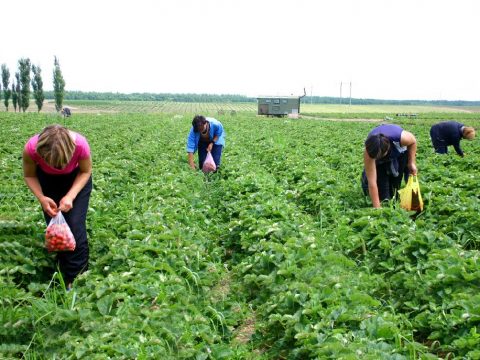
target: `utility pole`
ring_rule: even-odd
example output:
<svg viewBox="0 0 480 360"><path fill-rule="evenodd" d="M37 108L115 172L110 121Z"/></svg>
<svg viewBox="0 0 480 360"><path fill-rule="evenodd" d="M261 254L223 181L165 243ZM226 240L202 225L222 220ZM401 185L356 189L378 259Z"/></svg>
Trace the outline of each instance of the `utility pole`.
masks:
<svg viewBox="0 0 480 360"><path fill-rule="evenodd" d="M341 80L340 85L340 105L342 102L342 84L343 84Z"/></svg>
<svg viewBox="0 0 480 360"><path fill-rule="evenodd" d="M352 83L350 80L349 85L349 103L351 106L351 97L352 87ZM343 81L341 81L340 84L340 104L342 104L342 91ZM346 82L345 84L347 84Z"/></svg>
<svg viewBox="0 0 480 360"><path fill-rule="evenodd" d="M351 95L352 87L352 83L350 80L350 89L349 94L350 100L349 104L351 107Z"/></svg>

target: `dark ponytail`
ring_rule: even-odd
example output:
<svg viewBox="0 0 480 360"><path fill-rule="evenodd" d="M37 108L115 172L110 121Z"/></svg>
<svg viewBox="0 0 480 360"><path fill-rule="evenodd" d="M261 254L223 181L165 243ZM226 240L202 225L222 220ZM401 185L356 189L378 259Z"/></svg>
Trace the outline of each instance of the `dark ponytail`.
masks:
<svg viewBox="0 0 480 360"><path fill-rule="evenodd" d="M370 157L377 160L385 156L389 152L390 148L390 140L385 135L381 134L370 135L365 142L365 147L367 152Z"/></svg>

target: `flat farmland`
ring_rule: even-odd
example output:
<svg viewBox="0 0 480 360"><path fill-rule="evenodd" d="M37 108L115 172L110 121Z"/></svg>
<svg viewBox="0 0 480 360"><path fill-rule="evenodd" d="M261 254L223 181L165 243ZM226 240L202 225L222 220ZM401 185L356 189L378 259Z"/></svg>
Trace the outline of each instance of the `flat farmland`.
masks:
<svg viewBox="0 0 480 360"><path fill-rule="evenodd" d="M235 115L240 112L252 114L257 114L257 103L251 102L239 103L235 102L223 103L214 102L210 103L161 101L117 101L87 100L66 100L63 105L70 108L73 113L107 114L122 113L156 113L179 114L207 114L211 116L220 115ZM324 117L328 114L341 114L345 117L352 115L358 118L360 114L371 114L375 117L389 116L393 117L397 114L453 113L474 114L480 112L480 107L464 106L464 107L396 105L359 105L337 104L307 104L301 104L301 113L307 116L318 115ZM55 113L54 100L46 100L42 109L42 113L51 114ZM36 112L36 105L32 102L27 112ZM5 111L4 106L0 111ZM13 106L10 104L10 112Z"/></svg>
<svg viewBox="0 0 480 360"><path fill-rule="evenodd" d="M256 112L256 103L205 103L162 101L114 101L92 100L71 100L64 102L64 106L69 107L73 113L107 114L122 113L156 113L179 114L187 114L204 113L226 115L235 114L238 112ZM53 100L46 100L42 109L42 112L49 114L55 113L55 105ZM28 108L28 112L36 112L36 107L34 103Z"/></svg>
<svg viewBox="0 0 480 360"><path fill-rule="evenodd" d="M308 115L300 119L258 117L254 107L220 115L218 111L227 105L183 111L146 111L153 104L141 103L117 113L111 103L65 103L75 109L72 117L64 119L52 112L18 114L1 112L0 156L0 358L51 359L346 359L480 359L480 219L479 176L480 147L478 140L462 143L465 159L452 154L435 156L429 140L430 125L440 120L455 119L480 128L480 113L389 108L383 111L347 112L304 107ZM94 187L88 213L87 227L90 244L90 269L76 280L73 291L66 292L56 271L53 256L43 249L45 226L39 205L22 180L21 153L26 139L55 121L87 136L92 150ZM367 134L376 124L363 119L381 120L397 112L418 112L417 118L393 118L395 122L415 134L418 140L417 166L426 209L415 218L392 201L381 209L372 209L360 186L363 144ZM206 176L187 167L185 145L192 114L199 112L220 119L226 130L226 144L220 172Z"/></svg>

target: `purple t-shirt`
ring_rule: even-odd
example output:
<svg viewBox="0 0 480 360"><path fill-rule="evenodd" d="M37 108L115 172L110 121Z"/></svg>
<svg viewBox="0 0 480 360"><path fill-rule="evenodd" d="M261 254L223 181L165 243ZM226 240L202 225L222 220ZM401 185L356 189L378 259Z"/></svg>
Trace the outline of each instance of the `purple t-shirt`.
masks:
<svg viewBox="0 0 480 360"><path fill-rule="evenodd" d="M401 153L405 152L408 147L400 145L401 135L403 130L400 126L392 124L383 124L378 126L371 131L368 136L382 134L387 137L390 141L391 145L391 149L389 159L395 159L399 157Z"/></svg>
<svg viewBox="0 0 480 360"><path fill-rule="evenodd" d="M38 166L46 173L53 175L62 175L70 173L77 168L79 164L79 160L89 159L90 155L90 148L86 138L79 134L72 131L75 137L75 143L76 145L74 153L71 159L65 168L61 169L57 169L48 165L42 157L36 152L36 148L38 141L39 134L35 135L28 140L25 146L25 149L27 153Z"/></svg>

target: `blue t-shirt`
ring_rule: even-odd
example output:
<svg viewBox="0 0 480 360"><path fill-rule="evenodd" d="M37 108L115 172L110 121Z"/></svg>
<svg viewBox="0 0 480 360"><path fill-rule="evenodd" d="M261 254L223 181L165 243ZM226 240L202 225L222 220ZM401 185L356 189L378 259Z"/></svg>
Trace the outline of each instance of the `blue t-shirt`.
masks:
<svg viewBox="0 0 480 360"><path fill-rule="evenodd" d="M206 120L210 123L209 139L212 141L215 136L218 136L218 138L214 145L220 145L225 146L225 132L221 123L217 119L207 117ZM188 153L196 153L198 146L201 136L200 132L194 132L194 128L192 126L188 135L186 148Z"/></svg>

